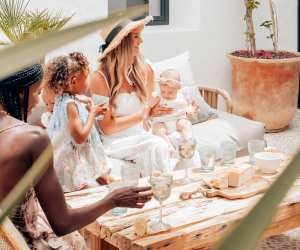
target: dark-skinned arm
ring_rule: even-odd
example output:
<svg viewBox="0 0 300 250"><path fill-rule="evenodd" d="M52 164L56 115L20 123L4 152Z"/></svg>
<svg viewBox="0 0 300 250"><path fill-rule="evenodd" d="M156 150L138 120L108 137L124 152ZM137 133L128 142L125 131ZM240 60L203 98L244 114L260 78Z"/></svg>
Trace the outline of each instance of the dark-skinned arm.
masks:
<svg viewBox="0 0 300 250"><path fill-rule="evenodd" d="M83 207L84 208L73 209L67 206L63 192L53 167L53 161L51 160L47 169L35 186L35 190L37 197L44 212L54 232L59 236L64 235L79 229L89 224L109 210L117 206L137 207L138 208L143 207L145 203L151 198L152 194L149 187L143 188L136 188L130 187L116 190L101 200L89 206ZM32 161L35 161L39 156L47 147L51 143L47 135L42 133L34 135L32 141Z"/></svg>

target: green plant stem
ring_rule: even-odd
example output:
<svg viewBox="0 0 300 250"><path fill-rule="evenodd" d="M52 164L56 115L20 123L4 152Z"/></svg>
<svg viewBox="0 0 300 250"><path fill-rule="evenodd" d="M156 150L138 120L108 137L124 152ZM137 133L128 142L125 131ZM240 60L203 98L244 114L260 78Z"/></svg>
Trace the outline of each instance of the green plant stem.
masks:
<svg viewBox="0 0 300 250"><path fill-rule="evenodd" d="M277 21L274 4L273 0L269 0L269 6L271 15L272 23L271 33L274 34L271 36L272 40L273 48L275 53L277 53L278 49L278 28Z"/></svg>

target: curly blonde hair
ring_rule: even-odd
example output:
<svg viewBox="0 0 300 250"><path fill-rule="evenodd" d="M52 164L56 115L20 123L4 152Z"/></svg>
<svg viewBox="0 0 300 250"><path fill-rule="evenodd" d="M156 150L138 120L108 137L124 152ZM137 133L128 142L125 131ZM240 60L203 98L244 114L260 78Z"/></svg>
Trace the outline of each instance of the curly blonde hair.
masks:
<svg viewBox="0 0 300 250"><path fill-rule="evenodd" d="M73 52L66 56L59 56L51 60L46 66L45 72L44 83L57 94L63 93L69 87L72 78L77 76L84 72L84 70L87 70L89 65L87 58L83 54L79 52Z"/></svg>

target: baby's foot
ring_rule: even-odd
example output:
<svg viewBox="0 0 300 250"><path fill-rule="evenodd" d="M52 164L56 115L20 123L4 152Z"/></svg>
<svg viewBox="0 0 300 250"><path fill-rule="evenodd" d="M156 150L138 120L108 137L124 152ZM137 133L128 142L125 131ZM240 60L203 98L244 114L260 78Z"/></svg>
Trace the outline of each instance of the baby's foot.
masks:
<svg viewBox="0 0 300 250"><path fill-rule="evenodd" d="M88 184L84 183L80 184L80 186L78 187L78 191L79 190L87 189L88 188Z"/></svg>

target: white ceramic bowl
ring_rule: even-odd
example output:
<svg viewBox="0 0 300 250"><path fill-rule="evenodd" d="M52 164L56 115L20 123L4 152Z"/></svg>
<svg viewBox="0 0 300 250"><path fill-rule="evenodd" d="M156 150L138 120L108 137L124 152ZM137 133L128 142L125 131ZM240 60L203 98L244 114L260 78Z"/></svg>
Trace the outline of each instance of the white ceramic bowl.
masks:
<svg viewBox="0 0 300 250"><path fill-rule="evenodd" d="M269 152L259 152L254 155L256 166L260 169L262 173L271 174L276 173L277 169L281 166L280 165L282 157L283 156L279 153Z"/></svg>

